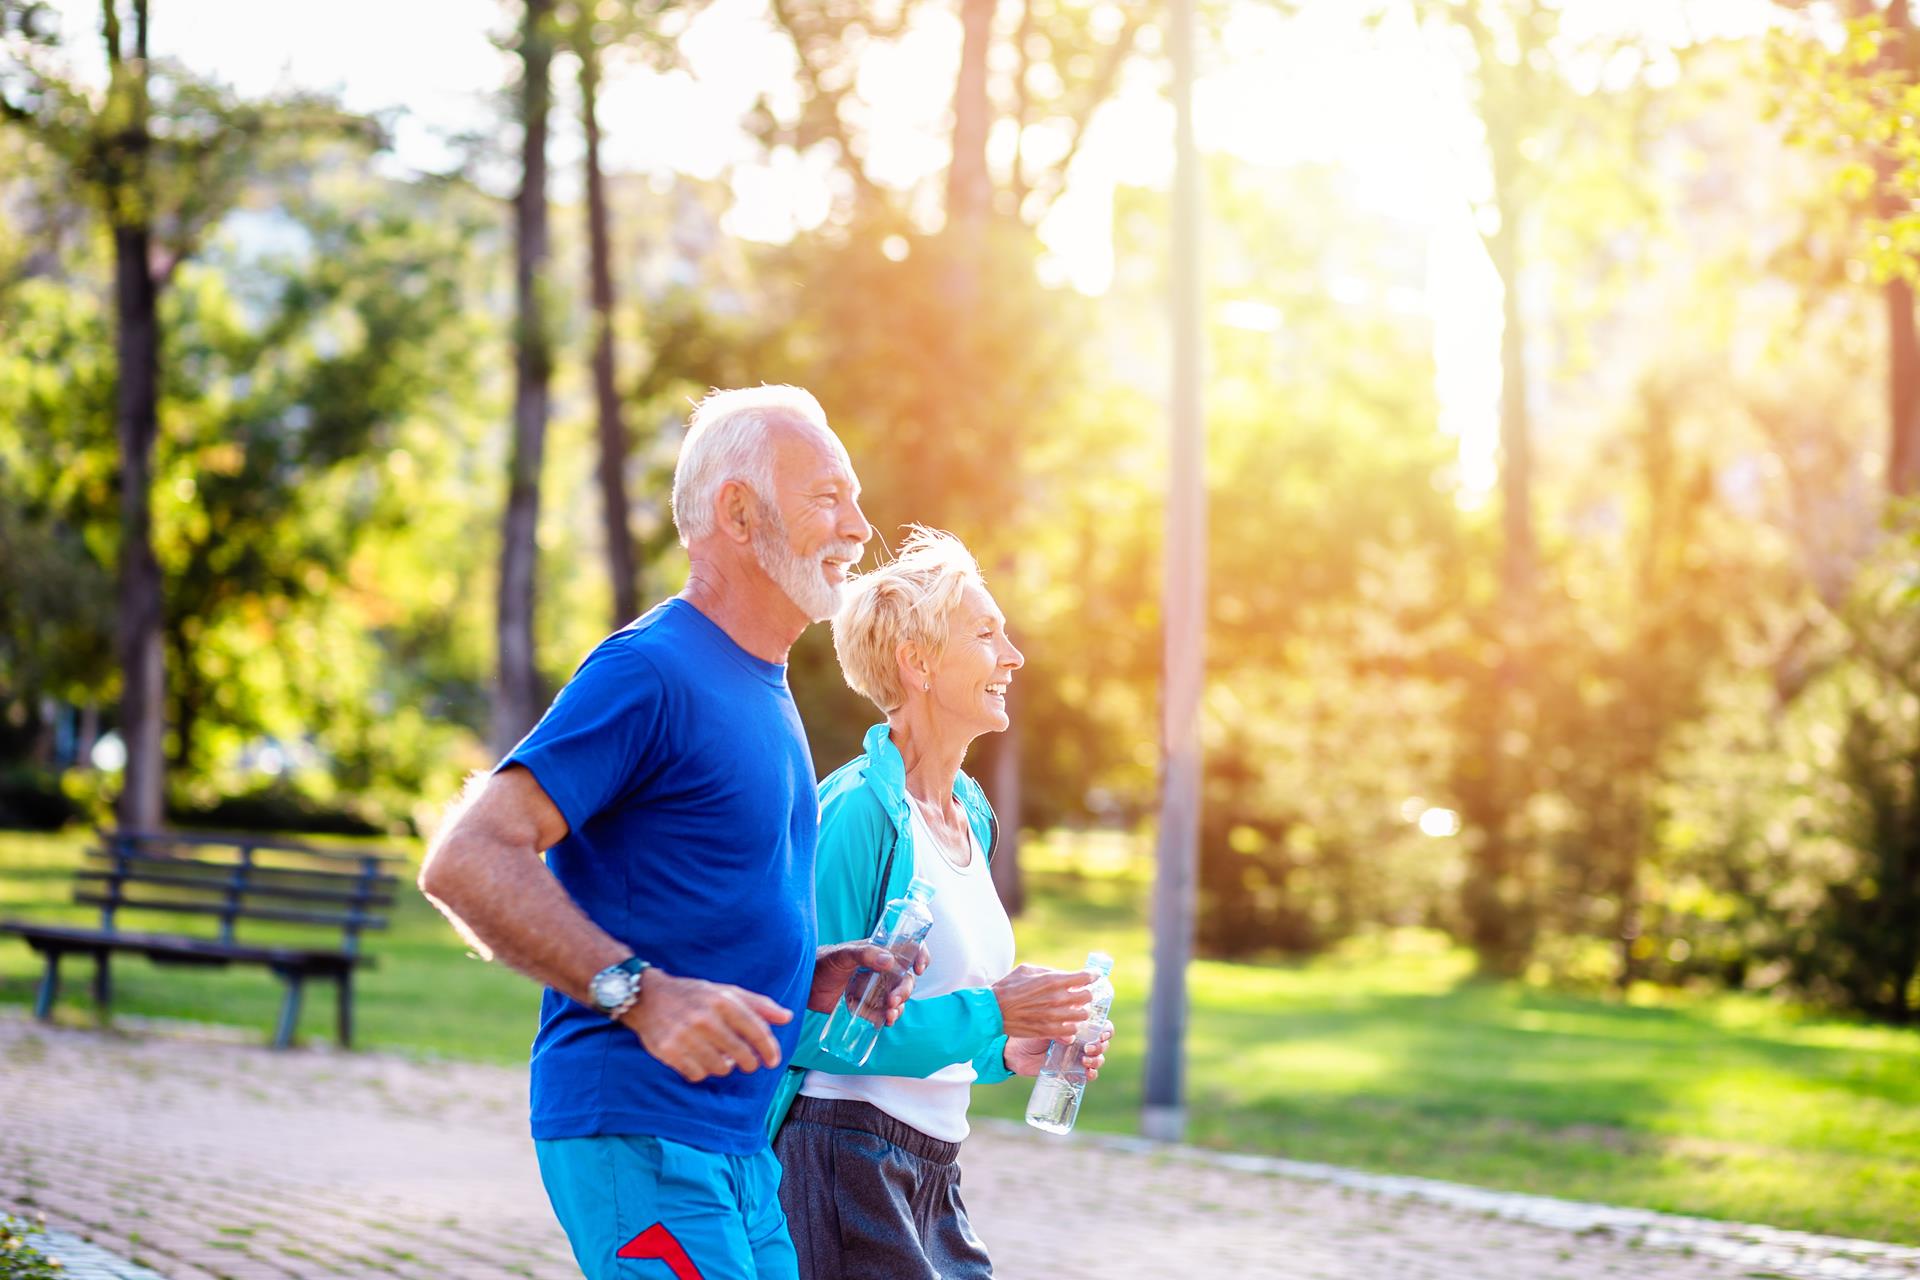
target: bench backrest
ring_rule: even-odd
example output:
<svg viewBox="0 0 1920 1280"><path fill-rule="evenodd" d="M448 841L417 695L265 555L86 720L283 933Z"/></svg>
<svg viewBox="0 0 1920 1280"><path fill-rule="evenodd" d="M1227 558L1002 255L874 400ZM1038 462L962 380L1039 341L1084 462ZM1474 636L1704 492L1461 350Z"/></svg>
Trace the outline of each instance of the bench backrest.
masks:
<svg viewBox="0 0 1920 1280"><path fill-rule="evenodd" d="M392 906L401 857L384 851L322 848L263 836L101 831L99 847L88 852L94 863L77 872L75 902L100 907L102 928L114 929L116 912L126 908L217 917L221 942L234 944L238 920L245 919L340 929L342 951L356 953L362 931L386 928L387 918L375 912Z"/></svg>

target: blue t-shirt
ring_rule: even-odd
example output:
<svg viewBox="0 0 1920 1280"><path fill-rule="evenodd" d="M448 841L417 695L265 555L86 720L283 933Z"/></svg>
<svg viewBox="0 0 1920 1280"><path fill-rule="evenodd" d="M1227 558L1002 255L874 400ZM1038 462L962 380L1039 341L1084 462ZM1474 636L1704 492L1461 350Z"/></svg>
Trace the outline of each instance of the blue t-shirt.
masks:
<svg viewBox="0 0 1920 1280"><path fill-rule="evenodd" d="M676 975L727 983L764 994L795 1013L791 1023L773 1027L785 1063L797 1044L815 949L813 865L817 823L814 771L783 666L750 656L692 604L673 598L601 643L581 665L539 723L502 763L526 766L563 814L570 831L546 856L553 873L588 917L643 958ZM531 1107L533 1137L544 1140L607 1134L650 1135L719 1153L749 1154L765 1147L764 1118L782 1071L764 1069L690 1083L649 1054L631 1030L549 988L532 1052Z"/></svg>

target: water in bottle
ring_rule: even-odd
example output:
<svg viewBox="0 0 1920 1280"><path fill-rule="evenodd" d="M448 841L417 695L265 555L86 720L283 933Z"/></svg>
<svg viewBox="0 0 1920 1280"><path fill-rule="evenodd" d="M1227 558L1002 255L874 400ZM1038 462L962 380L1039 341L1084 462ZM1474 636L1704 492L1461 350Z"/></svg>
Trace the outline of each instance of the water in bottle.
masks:
<svg viewBox="0 0 1920 1280"><path fill-rule="evenodd" d="M854 972L821 1037L821 1047L829 1054L856 1065L864 1065L877 1043L888 1000L904 976L912 972L921 946L934 921L928 904L936 891L932 882L915 876L905 895L888 902L870 939L871 944L889 949L895 957L895 968L882 972L863 965Z"/></svg>
<svg viewBox="0 0 1920 1280"><path fill-rule="evenodd" d="M1036 1080L1026 1112L1027 1124L1051 1133L1066 1134L1073 1128L1087 1083L1086 1049L1097 1043L1107 1027L1114 993L1109 977L1113 962L1108 954L1090 951L1085 967L1098 976L1091 986L1089 1015L1071 1042L1054 1041L1049 1047L1046 1060Z"/></svg>

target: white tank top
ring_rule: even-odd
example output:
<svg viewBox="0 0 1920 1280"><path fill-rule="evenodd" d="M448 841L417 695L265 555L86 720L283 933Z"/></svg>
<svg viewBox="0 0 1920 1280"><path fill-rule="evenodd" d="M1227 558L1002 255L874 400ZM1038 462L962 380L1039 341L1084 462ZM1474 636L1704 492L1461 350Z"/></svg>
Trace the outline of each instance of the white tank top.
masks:
<svg viewBox="0 0 1920 1280"><path fill-rule="evenodd" d="M964 851L970 856L966 867L954 866L962 851L944 847L924 820L916 803L910 802L915 874L933 882L937 888L931 903L933 924L928 936L929 968L916 982L912 1000L932 998L968 988L989 987L1009 973L1014 965L1014 938L1010 922L992 883L989 867L968 824ZM967 1114L972 1084L977 1074L965 1049L956 1049L957 1061L924 1079L874 1075L840 1075L811 1069L799 1089L806 1096L864 1101L938 1141L960 1142L970 1134Z"/></svg>

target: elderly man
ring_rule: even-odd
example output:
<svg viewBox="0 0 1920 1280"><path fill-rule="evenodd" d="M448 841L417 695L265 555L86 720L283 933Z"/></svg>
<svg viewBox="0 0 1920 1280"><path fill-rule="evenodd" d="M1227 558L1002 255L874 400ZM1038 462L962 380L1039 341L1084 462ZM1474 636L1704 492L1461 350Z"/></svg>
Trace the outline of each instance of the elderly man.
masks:
<svg viewBox="0 0 1920 1280"><path fill-rule="evenodd" d="M870 533L849 459L812 395L792 387L764 387L712 393L696 407L673 480L673 514L691 566L686 589L600 644L582 663L541 721L473 792L429 853L419 885L478 946L548 986L532 1054L531 1122L544 1184L586 1276L764 1280L797 1274L763 1122L784 1061L796 1047L799 1008L829 1012L856 965L893 966L886 951L856 943L817 950L814 921L815 776L783 663L807 624L830 616ZM895 1018L912 982L909 974L887 1015Z"/></svg>

